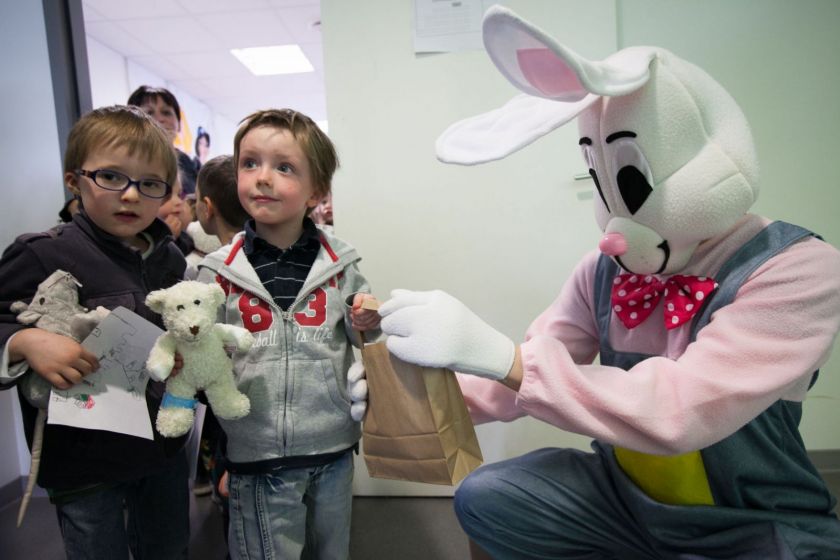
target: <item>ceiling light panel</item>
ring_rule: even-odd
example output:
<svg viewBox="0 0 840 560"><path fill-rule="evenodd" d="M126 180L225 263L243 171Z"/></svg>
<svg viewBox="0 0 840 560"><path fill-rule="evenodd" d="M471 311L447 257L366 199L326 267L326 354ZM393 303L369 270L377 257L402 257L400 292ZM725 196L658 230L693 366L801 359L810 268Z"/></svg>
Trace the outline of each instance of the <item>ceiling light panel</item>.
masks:
<svg viewBox="0 0 840 560"><path fill-rule="evenodd" d="M298 45L279 45L275 46L233 49L230 52L255 75L259 76L285 74L305 73L314 71L313 66Z"/></svg>

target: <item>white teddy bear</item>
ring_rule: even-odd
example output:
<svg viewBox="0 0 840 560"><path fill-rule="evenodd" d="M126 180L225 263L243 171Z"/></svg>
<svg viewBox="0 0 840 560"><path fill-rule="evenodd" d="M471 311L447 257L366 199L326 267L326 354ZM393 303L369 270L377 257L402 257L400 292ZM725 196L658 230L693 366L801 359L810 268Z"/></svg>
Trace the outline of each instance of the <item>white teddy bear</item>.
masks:
<svg viewBox="0 0 840 560"><path fill-rule="evenodd" d="M250 412L250 402L247 396L237 390L233 374L233 364L224 346L235 346L238 351L247 351L254 342L253 337L245 328L215 323L218 307L224 302L225 294L220 286L194 281L184 281L166 289L150 292L145 303L154 311L161 314L167 331L158 338L150 353L146 366L150 376L158 381L166 381L166 390L156 422L157 430L166 437L175 437L185 434L193 424L196 392L203 389L215 414L223 419L239 419ZM183 367L177 375L170 377L176 352L183 358Z"/></svg>

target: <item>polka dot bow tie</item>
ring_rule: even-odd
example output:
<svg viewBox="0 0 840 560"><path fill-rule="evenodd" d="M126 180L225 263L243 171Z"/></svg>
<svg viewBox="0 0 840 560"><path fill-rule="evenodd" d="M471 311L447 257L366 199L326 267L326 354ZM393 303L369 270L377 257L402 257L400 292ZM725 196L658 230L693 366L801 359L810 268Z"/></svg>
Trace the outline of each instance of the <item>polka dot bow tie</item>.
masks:
<svg viewBox="0 0 840 560"><path fill-rule="evenodd" d="M667 329L673 329L687 322L697 313L703 302L719 285L712 279L707 277L675 275L663 282L654 277L634 274L620 274L614 279L612 289L612 304L613 310L626 328L631 329L644 322L656 307L660 299L664 296L664 321Z"/></svg>

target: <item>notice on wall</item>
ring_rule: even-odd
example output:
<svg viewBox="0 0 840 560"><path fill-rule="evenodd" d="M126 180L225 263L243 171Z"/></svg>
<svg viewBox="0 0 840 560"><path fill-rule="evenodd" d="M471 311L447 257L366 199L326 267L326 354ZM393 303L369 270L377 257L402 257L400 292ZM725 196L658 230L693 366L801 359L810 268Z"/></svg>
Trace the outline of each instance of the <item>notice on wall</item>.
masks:
<svg viewBox="0 0 840 560"><path fill-rule="evenodd" d="M416 53L453 52L483 48L482 33L482 23L484 12L498 0L414 0L414 47Z"/></svg>
<svg viewBox="0 0 840 560"><path fill-rule="evenodd" d="M115 432L153 440L151 421L146 403L145 392L149 377L145 364L150 351L159 335L163 332L160 328L125 308L119 307L112 311L81 344L99 358L100 366L97 371L86 376L82 382L67 390L52 389L48 411L48 423Z"/></svg>

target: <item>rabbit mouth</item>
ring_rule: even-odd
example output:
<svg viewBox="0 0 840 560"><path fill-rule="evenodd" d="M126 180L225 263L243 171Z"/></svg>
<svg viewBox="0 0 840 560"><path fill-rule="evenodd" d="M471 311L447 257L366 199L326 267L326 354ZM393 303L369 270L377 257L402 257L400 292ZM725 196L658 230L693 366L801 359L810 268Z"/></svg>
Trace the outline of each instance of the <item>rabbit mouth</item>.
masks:
<svg viewBox="0 0 840 560"><path fill-rule="evenodd" d="M666 268L670 260L671 254L671 250L667 240L663 240L656 248L661 250L664 254L661 266L652 274L661 274ZM615 256L614 258L621 268L631 273L637 272L625 265L622 261L620 256Z"/></svg>

